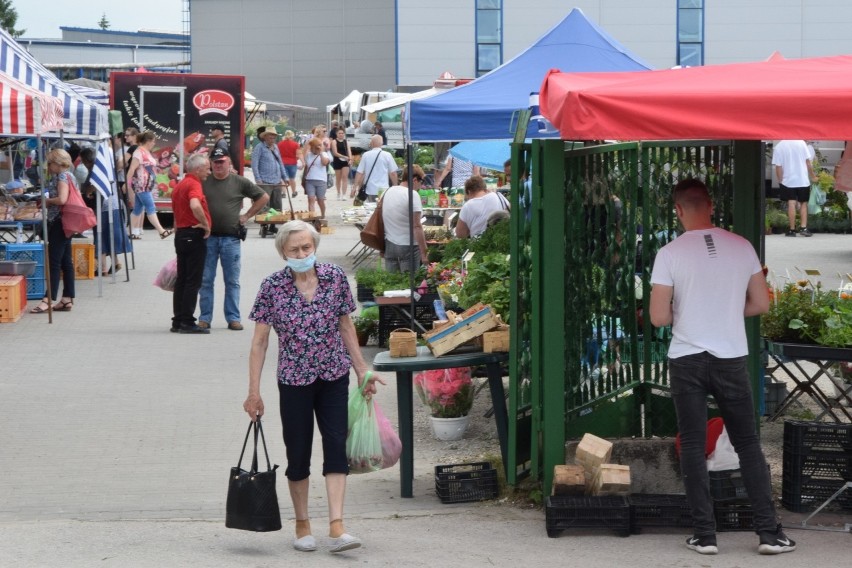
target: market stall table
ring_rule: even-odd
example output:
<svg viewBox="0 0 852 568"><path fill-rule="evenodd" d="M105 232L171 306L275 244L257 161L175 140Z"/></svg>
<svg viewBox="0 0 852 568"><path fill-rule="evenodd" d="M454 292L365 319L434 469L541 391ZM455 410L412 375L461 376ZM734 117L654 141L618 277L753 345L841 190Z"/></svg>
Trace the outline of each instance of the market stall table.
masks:
<svg viewBox="0 0 852 568"><path fill-rule="evenodd" d="M422 371L482 365L486 366L495 419L504 467L508 462L508 416L502 379L501 364L509 360L509 353L485 353L480 351L470 352L452 353L435 358L426 346L420 346L416 357L391 358L389 351L379 352L373 362L373 368L377 371L390 371L396 373L397 387L399 431L402 447L400 460L400 477L401 497L412 498L413 466L413 373Z"/></svg>
<svg viewBox="0 0 852 568"><path fill-rule="evenodd" d="M0 222L0 242L12 243L16 242L19 227L23 236L23 242L29 243L37 240L40 236L40 230L42 226L42 219L20 219L22 220L4 221Z"/></svg>
<svg viewBox="0 0 852 568"><path fill-rule="evenodd" d="M838 414L842 414L852 422L852 413L847 405L852 405L852 385L848 385L832 396L825 391L817 384L817 380L824 376L834 383L829 371L830 367L840 361L852 361L852 349L835 348L813 345L781 343L767 341L767 351L777 366L766 368L769 374L780 370L796 384L778 407L769 420L774 420L781 416L786 408L803 395L807 394L820 408L821 412L816 419L819 420L828 413L835 422L843 421ZM805 360L817 366L816 371L810 373L800 365L799 360Z"/></svg>

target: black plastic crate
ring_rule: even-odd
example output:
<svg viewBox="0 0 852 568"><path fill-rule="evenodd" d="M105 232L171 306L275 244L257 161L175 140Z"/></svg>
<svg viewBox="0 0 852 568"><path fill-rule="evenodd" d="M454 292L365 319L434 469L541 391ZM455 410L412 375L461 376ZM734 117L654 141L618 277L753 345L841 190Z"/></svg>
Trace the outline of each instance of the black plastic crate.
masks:
<svg viewBox="0 0 852 568"><path fill-rule="evenodd" d="M828 451L839 450L852 451L852 424L825 423L819 422L797 421L787 420L784 424L784 445L793 451L800 452L814 450L824 450Z"/></svg>
<svg viewBox="0 0 852 568"><path fill-rule="evenodd" d="M718 501L714 502L714 510L716 525L717 532L742 531L754 531L754 512L749 502L745 501L737 500L735 501Z"/></svg>
<svg viewBox="0 0 852 568"><path fill-rule="evenodd" d="M411 320L398 308L401 306L389 305L379 305L378 345L383 347L387 346L388 339L391 331L401 328L411 328ZM434 307L432 303L419 302L415 303L414 312L415 320L427 330L431 329L433 321L437 319L434 313ZM407 304L401 307L407 312L411 306ZM414 331L418 332L418 336L422 335L422 331L415 327Z"/></svg>
<svg viewBox="0 0 852 568"><path fill-rule="evenodd" d="M708 472L709 476L711 495L714 500L747 499L747 493L744 484L741 471L738 469L733 470L713 471Z"/></svg>
<svg viewBox="0 0 852 568"><path fill-rule="evenodd" d="M454 503L471 502L494 499L499 495L499 487L496 469L488 462L477 462L468 464L440 465L435 467L435 476L436 492L442 503Z"/></svg>
<svg viewBox="0 0 852 568"><path fill-rule="evenodd" d="M549 496L546 502L546 529L548 537L558 537L563 530L582 528L597 528L614 530L619 536L629 536L631 531L631 523L630 506L626 497L622 496Z"/></svg>
<svg viewBox="0 0 852 568"><path fill-rule="evenodd" d="M852 452L839 451L831 452L820 452L814 451L803 453L797 453L785 447L783 455L783 479L790 481L795 481L805 478L852 481Z"/></svg>
<svg viewBox="0 0 852 568"><path fill-rule="evenodd" d="M748 497L740 468L734 470L708 471L710 485L711 495L713 499L718 501L733 500L746 500ZM771 478L771 471L767 463L767 473Z"/></svg>
<svg viewBox="0 0 852 568"><path fill-rule="evenodd" d="M812 511L821 505L845 485L846 481L842 480L815 480L806 478L796 481L788 480L785 476L782 486L782 506L786 509L793 512L807 512ZM846 510L852 510L852 490L846 490L829 504L827 508L833 510L841 509Z"/></svg>
<svg viewBox="0 0 852 568"><path fill-rule="evenodd" d="M630 494L628 498L631 517L631 532L636 533L640 532L643 527L693 527L693 521L686 496L681 494Z"/></svg>
<svg viewBox="0 0 852 568"><path fill-rule="evenodd" d="M372 289L362 285L358 284L356 288L357 301L362 303L365 302L373 302L375 299L374 294Z"/></svg>

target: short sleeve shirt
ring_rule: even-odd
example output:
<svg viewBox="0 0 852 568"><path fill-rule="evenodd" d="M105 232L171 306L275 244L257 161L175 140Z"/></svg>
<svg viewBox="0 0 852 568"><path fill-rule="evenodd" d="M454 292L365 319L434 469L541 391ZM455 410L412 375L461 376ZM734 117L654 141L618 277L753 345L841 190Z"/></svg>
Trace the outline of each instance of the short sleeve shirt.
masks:
<svg viewBox="0 0 852 568"><path fill-rule="evenodd" d="M339 330L339 321L342 316L352 313L356 308L346 276L341 268L333 264L317 263L316 267L318 283L313 300L309 303L296 288L291 269L285 268L267 277L262 283L249 318L253 321L271 326L278 336L279 350L277 377L279 383L294 386L303 386L311 384L317 380L334 381L347 374L351 366L351 361Z"/></svg>
<svg viewBox="0 0 852 568"><path fill-rule="evenodd" d="M673 359L705 351L718 358L733 358L748 355L748 350L745 329L744 311L748 284L753 275L761 272L762 268L752 245L742 237L718 228L688 231L662 248L656 256L651 278L651 283L673 287L673 321L672 328L673 336L667 356Z"/></svg>
<svg viewBox="0 0 852 568"><path fill-rule="evenodd" d="M209 226L212 225L209 210L200 180L193 174L187 174L182 181L178 183L172 194L172 206L174 214L175 229L188 228L198 224L190 206L190 202L194 198L199 200L203 208Z"/></svg>

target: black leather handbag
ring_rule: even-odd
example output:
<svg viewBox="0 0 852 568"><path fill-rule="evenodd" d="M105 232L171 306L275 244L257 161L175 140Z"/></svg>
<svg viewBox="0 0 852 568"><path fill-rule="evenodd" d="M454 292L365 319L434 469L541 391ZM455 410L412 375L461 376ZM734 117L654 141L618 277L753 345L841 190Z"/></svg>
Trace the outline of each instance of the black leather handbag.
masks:
<svg viewBox="0 0 852 568"><path fill-rule="evenodd" d="M256 421L250 422L237 466L230 469L226 509L225 526L229 528L259 532L277 531L282 528L276 490L276 472L278 465L271 466L260 419L259 417ZM254 449L251 469L248 471L241 469L241 465L249 435L254 430ZM258 432L262 441L267 463L267 471L258 471Z"/></svg>

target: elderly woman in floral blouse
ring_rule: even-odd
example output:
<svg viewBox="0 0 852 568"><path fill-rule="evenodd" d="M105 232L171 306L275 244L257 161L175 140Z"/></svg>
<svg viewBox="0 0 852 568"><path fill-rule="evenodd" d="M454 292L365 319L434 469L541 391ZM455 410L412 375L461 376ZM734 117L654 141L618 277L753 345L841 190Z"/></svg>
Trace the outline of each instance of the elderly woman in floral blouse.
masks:
<svg viewBox="0 0 852 568"><path fill-rule="evenodd" d="M286 261L286 267L266 278L262 283L249 319L256 322L249 360L249 393L243 407L253 420L265 412L259 386L271 328L277 333L279 348L277 374L281 417L287 460L286 476L296 519L294 548L301 551L314 551L317 545L311 531L308 513L308 495L314 416L321 432L324 458L323 467L327 492L332 553L359 547L362 541L344 531L342 518L348 465L346 451L348 420L347 408L350 367L354 369L360 387L366 379L365 397L376 393L375 382L385 383L370 371L360 351L354 327L349 315L355 308L349 284L342 269L335 265L316 262L316 251L320 238L314 227L298 219L282 225L275 240L276 249Z"/></svg>

